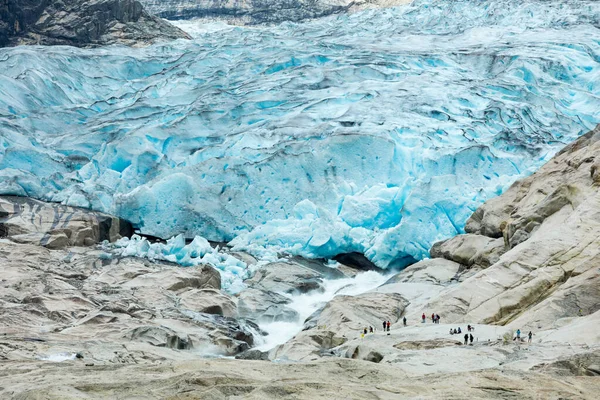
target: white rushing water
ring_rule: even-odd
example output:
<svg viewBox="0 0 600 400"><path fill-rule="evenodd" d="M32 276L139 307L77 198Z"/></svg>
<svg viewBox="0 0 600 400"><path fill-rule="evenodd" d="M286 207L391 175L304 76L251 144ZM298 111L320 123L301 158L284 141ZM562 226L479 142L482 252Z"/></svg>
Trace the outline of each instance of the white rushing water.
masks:
<svg viewBox="0 0 600 400"><path fill-rule="evenodd" d="M369 271L357 275L353 278L348 278L333 280L327 280L323 282L324 292L313 291L308 293L288 296L292 301L288 307L298 312L299 317L296 321L290 322L266 322L259 325L262 330L268 332L268 336L263 337L263 343L259 344L255 349L266 351L286 342L292 338L301 331L305 320L321 307L338 295L358 295L374 289L381 285L390 278L390 274L383 274L373 271Z"/></svg>

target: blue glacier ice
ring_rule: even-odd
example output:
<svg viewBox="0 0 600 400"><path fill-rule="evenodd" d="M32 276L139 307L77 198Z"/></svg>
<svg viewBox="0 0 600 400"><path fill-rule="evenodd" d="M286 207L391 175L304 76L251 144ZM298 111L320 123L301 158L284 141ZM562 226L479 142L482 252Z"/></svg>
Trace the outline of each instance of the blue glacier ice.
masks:
<svg viewBox="0 0 600 400"><path fill-rule="evenodd" d="M221 283L223 288L232 293L236 293L244 289L243 280L250 277L254 268L250 268L247 264L229 254L211 246L209 242L204 238L196 236L190 243L186 243L185 237L181 234L168 240L164 243L153 243L138 235L134 235L130 238L124 237L112 244L104 243L106 249L123 257L132 256L146 258L152 261L168 261L188 267L208 264L216 268L221 274Z"/></svg>
<svg viewBox="0 0 600 400"><path fill-rule="evenodd" d="M567 143L600 122L600 4L595 1L541 1L417 0L407 6L269 27L198 29L194 39L142 48L77 49L66 47L20 47L0 50L0 193L22 195L114 213L131 221L143 233L163 237L199 235L268 258L284 252L312 257L330 257L343 252L361 252L380 267L402 266L427 256L432 243L461 232L468 216L485 200L498 195L517 179L531 173ZM219 262L225 272L244 266Z"/></svg>

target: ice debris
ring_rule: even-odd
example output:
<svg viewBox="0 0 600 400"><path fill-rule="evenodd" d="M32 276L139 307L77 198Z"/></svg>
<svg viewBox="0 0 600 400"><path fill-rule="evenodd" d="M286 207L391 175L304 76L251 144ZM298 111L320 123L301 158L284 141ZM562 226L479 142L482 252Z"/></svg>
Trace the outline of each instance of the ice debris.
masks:
<svg viewBox="0 0 600 400"><path fill-rule="evenodd" d="M134 235L130 238L125 237L112 244L104 243L104 246L108 246L121 257L139 257L148 259L152 261L169 261L187 267L195 266L203 264L212 266L220 271L222 288L231 293L237 293L243 289L243 279L250 277L252 270L242 261L229 254L219 251L218 246L213 248L205 238L197 236L187 245L184 235L179 235L168 240L164 243L153 243L138 235Z"/></svg>

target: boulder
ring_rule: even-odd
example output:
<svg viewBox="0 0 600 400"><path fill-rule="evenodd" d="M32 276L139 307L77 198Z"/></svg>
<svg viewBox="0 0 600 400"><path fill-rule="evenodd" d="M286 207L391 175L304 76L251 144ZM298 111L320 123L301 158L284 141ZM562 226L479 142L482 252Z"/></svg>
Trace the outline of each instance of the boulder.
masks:
<svg viewBox="0 0 600 400"><path fill-rule="evenodd" d="M384 285L396 283L413 283L417 282L432 283L438 285L448 284L453 280L460 278L460 273L464 267L460 263L440 258L435 259L427 259L411 265L393 276Z"/></svg>
<svg viewBox="0 0 600 400"><path fill-rule="evenodd" d="M469 267L474 267L486 268L498 261L500 257L506 250L503 238L492 238L481 235L471 234L466 234L462 235L458 235L442 242L435 243L430 250L431 257L436 258L444 258Z"/></svg>
<svg viewBox="0 0 600 400"><path fill-rule="evenodd" d="M232 317L237 316L237 312L236 305L229 296L216 289L193 289L185 292L180 296L180 305L191 310L204 313Z"/></svg>
<svg viewBox="0 0 600 400"><path fill-rule="evenodd" d="M244 281L248 286L270 292L281 293L304 293L315 290L323 291L322 280L322 275L318 272L294 262L274 262L266 265L260 268L251 279Z"/></svg>
<svg viewBox="0 0 600 400"><path fill-rule="evenodd" d="M247 288L241 292L236 296L238 300L238 312L241 317L248 318L258 321L272 322L279 321L295 321L298 317L298 313L285 305L291 303L291 299L283 295L269 291L262 290L254 288Z"/></svg>

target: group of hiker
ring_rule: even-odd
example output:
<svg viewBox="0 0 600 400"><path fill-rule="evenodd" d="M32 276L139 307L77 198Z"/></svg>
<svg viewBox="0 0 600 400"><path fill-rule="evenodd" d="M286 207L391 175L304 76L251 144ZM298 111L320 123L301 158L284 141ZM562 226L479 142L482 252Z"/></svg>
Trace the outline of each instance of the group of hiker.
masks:
<svg viewBox="0 0 600 400"><path fill-rule="evenodd" d="M466 345L470 343L472 345L474 340L474 336L470 332L475 332L475 327L469 324L467 327L467 333L464 334L464 344ZM391 325L391 321L382 321L383 332L390 332ZM371 326L363 328L362 338L369 333L374 333L375 329ZM461 326L456 328L450 328L449 335L462 334ZM439 325L440 317L437 313L432 313L431 318L432 322ZM521 330L517 328L516 335L513 339L513 341L521 341ZM528 343L532 343L532 332L530 331L527 336L528 336ZM422 319L422 323L425 323L427 318L424 312L421 317ZM407 326L407 320L405 315L402 320L404 326Z"/></svg>
<svg viewBox="0 0 600 400"><path fill-rule="evenodd" d="M431 317L432 323L439 324L440 318L440 317L438 314L434 313L432 313ZM426 321L426 316L424 312L422 315L422 323L425 323Z"/></svg>
<svg viewBox="0 0 600 400"><path fill-rule="evenodd" d="M521 341L521 333L520 329L517 329L516 333L516 337L512 339L514 340L512 341L516 341L515 340ZM531 343L532 341L532 335L533 335L531 331L530 330L527 336L528 336L528 343Z"/></svg>
<svg viewBox="0 0 600 400"><path fill-rule="evenodd" d="M390 321L383 321L383 329L384 333L385 331L389 332L390 331L391 323Z"/></svg>
<svg viewBox="0 0 600 400"><path fill-rule="evenodd" d="M472 334L470 333L465 333L464 338L464 344L466 345L470 342L471 346L472 345L474 338ZM460 327L456 328L450 328L449 334L450 333L451 335L458 334L462 334L462 331ZM469 332L474 331L474 327L471 327L469 324L467 328Z"/></svg>

